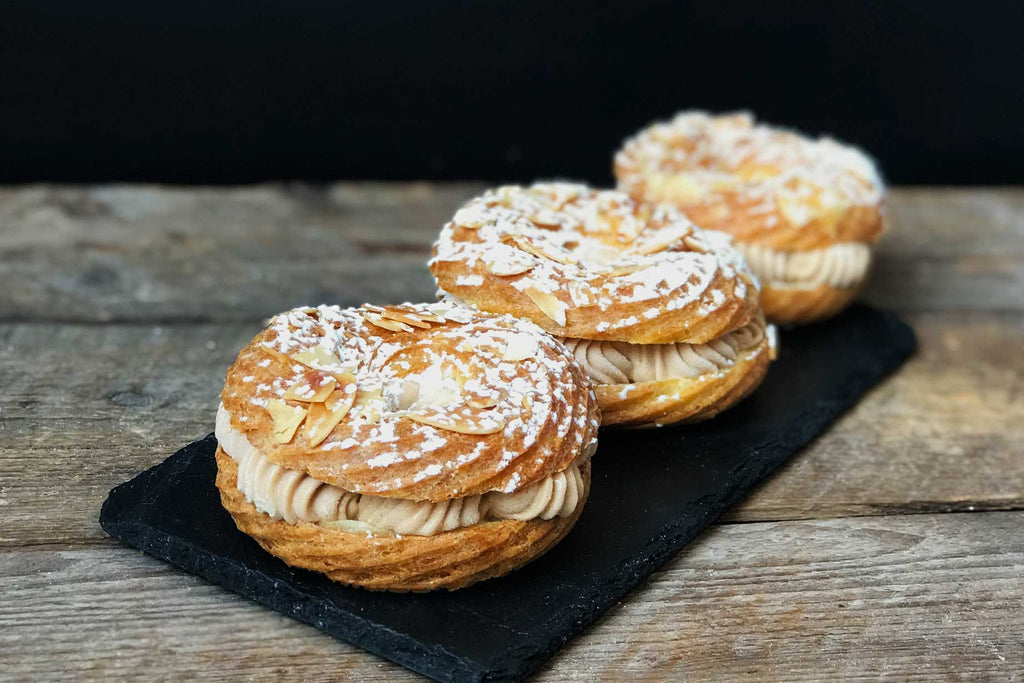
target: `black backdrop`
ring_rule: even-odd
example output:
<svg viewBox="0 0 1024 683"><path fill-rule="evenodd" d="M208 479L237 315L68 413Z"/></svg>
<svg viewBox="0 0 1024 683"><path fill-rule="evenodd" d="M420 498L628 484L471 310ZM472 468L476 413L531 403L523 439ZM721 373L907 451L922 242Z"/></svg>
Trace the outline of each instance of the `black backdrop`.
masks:
<svg viewBox="0 0 1024 683"><path fill-rule="evenodd" d="M907 0L779 3L749 0L687 2L551 0L251 1L196 2L0 0L0 180L242 182L266 179L405 178L519 180L558 176L609 183L610 156L626 133L681 108L750 108L768 120L857 142L877 156L891 181L925 183L1024 182L1024 10L1021 1L952 3Z"/></svg>

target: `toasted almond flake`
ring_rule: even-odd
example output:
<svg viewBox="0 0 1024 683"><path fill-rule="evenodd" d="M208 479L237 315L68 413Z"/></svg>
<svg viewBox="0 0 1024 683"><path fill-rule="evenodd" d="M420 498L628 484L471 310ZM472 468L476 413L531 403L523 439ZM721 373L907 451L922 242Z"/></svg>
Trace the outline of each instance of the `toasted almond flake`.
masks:
<svg viewBox="0 0 1024 683"><path fill-rule="evenodd" d="M470 229L477 229L482 227L487 224L486 219L481 216L476 210L468 209L461 209L454 215L453 220L458 226Z"/></svg>
<svg viewBox="0 0 1024 683"><path fill-rule="evenodd" d="M383 307L367 303L362 305L361 308L372 312L379 313L383 313L386 309Z"/></svg>
<svg viewBox="0 0 1024 683"><path fill-rule="evenodd" d="M534 399L532 393L523 394L521 401L521 406L522 410L521 415L521 419L527 423L532 419Z"/></svg>
<svg viewBox="0 0 1024 683"><path fill-rule="evenodd" d="M572 187L566 191L558 193L553 200L552 205L555 211L561 211L569 204L576 200L580 195L578 188Z"/></svg>
<svg viewBox="0 0 1024 683"><path fill-rule="evenodd" d="M329 396L336 386L336 378L324 371L312 369L302 373L301 379L290 387L281 397L284 400L291 400L310 403L319 403L323 401Z"/></svg>
<svg viewBox="0 0 1024 683"><path fill-rule="evenodd" d="M413 328L401 322L382 318L380 314L364 314L364 319L371 324L380 328L396 332L412 332Z"/></svg>
<svg viewBox="0 0 1024 683"><path fill-rule="evenodd" d="M629 264L611 268L611 269L605 272L606 275L614 277L631 274L632 273L647 269L651 264Z"/></svg>
<svg viewBox="0 0 1024 683"><path fill-rule="evenodd" d="M307 415L307 411L305 407L289 405L280 399L275 398L268 400L267 409L273 421L273 437L276 443L287 443L291 441L296 431Z"/></svg>
<svg viewBox="0 0 1024 683"><path fill-rule="evenodd" d="M305 427L306 437L311 446L316 446L323 442L348 413L355 400L356 391L346 392L342 390L335 390L324 403L315 404L310 407Z"/></svg>
<svg viewBox="0 0 1024 683"><path fill-rule="evenodd" d="M356 385L356 376L351 372L336 373L334 376L337 383L337 390L343 391L354 395L357 392L349 387Z"/></svg>
<svg viewBox="0 0 1024 683"><path fill-rule="evenodd" d="M532 223L539 228L551 230L558 230L561 226L561 222L557 214L550 210L542 209L529 218Z"/></svg>
<svg viewBox="0 0 1024 683"><path fill-rule="evenodd" d="M341 366L341 360L338 356L323 345L317 345L293 354L287 357L310 368L325 370L330 370L335 369Z"/></svg>
<svg viewBox="0 0 1024 683"><path fill-rule="evenodd" d="M530 286L523 291L547 317L554 321L559 325L564 327L566 324L566 313L567 305L561 301L552 294L541 290L534 286Z"/></svg>
<svg viewBox="0 0 1024 683"><path fill-rule="evenodd" d="M537 257L563 264L571 264L578 263L576 259L563 249L547 241L532 240L524 235L508 235L501 241L513 244L520 249Z"/></svg>
<svg viewBox="0 0 1024 683"><path fill-rule="evenodd" d="M527 334L517 333L510 336L503 353L502 360L514 362L532 357L537 353L538 347L537 341L535 337Z"/></svg>
<svg viewBox="0 0 1024 683"><path fill-rule="evenodd" d="M680 226L677 225L659 230L655 232L652 238L638 244L634 249L635 253L646 255L656 253L663 251L675 243L689 236L691 231L688 227Z"/></svg>
<svg viewBox="0 0 1024 683"><path fill-rule="evenodd" d="M464 414L448 410L432 408L427 408L420 410L410 411L406 414L409 419L441 429L469 435L483 435L497 433L505 427L505 420L501 415L493 411Z"/></svg>
<svg viewBox="0 0 1024 683"><path fill-rule="evenodd" d="M423 329L430 329L430 324L423 319L419 314L407 309L403 309L398 307L388 306L381 315L382 318L393 320Z"/></svg>
<svg viewBox="0 0 1024 683"><path fill-rule="evenodd" d="M466 391L466 404L474 408L481 409L485 409L494 407L507 396L507 392L503 389L499 387L493 387L486 393L478 391Z"/></svg>
<svg viewBox="0 0 1024 683"><path fill-rule="evenodd" d="M376 388L369 390L358 389L355 394L355 398L350 411L351 414L360 416L371 422L375 422L379 420L382 414L381 409L381 400L382 392L380 388Z"/></svg>
<svg viewBox="0 0 1024 683"><path fill-rule="evenodd" d="M708 253L708 246L702 241L691 235L683 239L683 243L692 251L699 253Z"/></svg>
<svg viewBox="0 0 1024 683"><path fill-rule="evenodd" d="M489 273L499 276L510 276L522 274L531 270L537 265L537 262L528 256L523 255L522 257L516 256L516 257L497 260L486 261L485 266Z"/></svg>

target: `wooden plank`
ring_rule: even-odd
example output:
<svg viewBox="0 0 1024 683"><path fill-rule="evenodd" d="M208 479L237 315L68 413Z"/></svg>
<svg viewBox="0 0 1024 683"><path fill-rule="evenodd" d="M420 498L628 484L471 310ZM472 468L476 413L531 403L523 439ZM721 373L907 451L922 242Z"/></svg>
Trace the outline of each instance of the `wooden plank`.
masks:
<svg viewBox="0 0 1024 683"><path fill-rule="evenodd" d="M1024 512L929 515L717 526L679 556L640 591L616 609L553 662L542 677L578 680L766 680L807 681L891 678L895 680L969 680L977 676L994 680L1024 679L1024 641L1020 637L1024 616Z"/></svg>
<svg viewBox="0 0 1024 683"><path fill-rule="evenodd" d="M325 302L348 304L433 300L436 288L425 264L433 238L460 203L480 190L480 185L348 184L328 187L266 185L231 189L194 189L104 186L96 188L40 187L0 191L0 221L6 234L0 248L0 319L82 321L146 320L257 320L290 307Z"/></svg>
<svg viewBox="0 0 1024 683"><path fill-rule="evenodd" d="M994 314L928 313L909 316L921 342L918 354L801 454L755 490L745 502L725 515L731 521L772 520L840 516L1024 508L1024 405L1019 388L1024 384L1024 318L1018 313Z"/></svg>
<svg viewBox="0 0 1024 683"><path fill-rule="evenodd" d="M887 677L899 680L932 681L975 678L1022 680L1024 672L1024 511L743 524L715 527L673 560L630 598L556 655L537 678L543 681L625 680L808 681ZM413 680L412 676L383 661L127 549L85 549L66 551L37 548L0 551L0 665L6 676L27 678L140 676L280 678L390 680Z"/></svg>
<svg viewBox="0 0 1024 683"><path fill-rule="evenodd" d="M106 491L211 430L223 374L236 352L260 327L254 323L218 325L73 325L21 324L0 326L0 430L0 503L6 518L0 529L0 545L55 544L62 547L109 542L95 522ZM733 521L744 521L978 509L1024 508L1024 405L1019 394L1024 376L1024 320L1020 314L977 314L935 313L912 317L922 341L921 354L726 517Z"/></svg>
<svg viewBox="0 0 1024 683"><path fill-rule="evenodd" d="M0 255L0 320L112 321L255 320L292 306L326 301L347 304L433 299L434 285L424 263L439 228L462 201L484 189L480 184L387 184L347 183L329 186L275 185L218 189L190 189L147 186L82 188L45 186L0 189L0 223L5 227ZM904 311L961 309L1020 310L1024 303L1024 190L934 189L895 189L890 203L894 229L881 245L876 272L864 296L870 301Z"/></svg>
<svg viewBox="0 0 1024 683"><path fill-rule="evenodd" d="M185 444L211 432L223 376L238 351L260 329L258 324L245 323L230 325L178 325L166 327L103 325L53 325L25 324L0 326L0 423L0 507L6 518L0 529L0 545L110 543L97 522L100 506L110 488L159 462Z"/></svg>

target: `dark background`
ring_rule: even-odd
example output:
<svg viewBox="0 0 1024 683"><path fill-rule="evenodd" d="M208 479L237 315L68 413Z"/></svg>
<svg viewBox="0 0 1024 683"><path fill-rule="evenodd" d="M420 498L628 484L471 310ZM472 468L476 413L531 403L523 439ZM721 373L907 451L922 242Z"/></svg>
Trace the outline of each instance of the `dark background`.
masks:
<svg viewBox="0 0 1024 683"><path fill-rule="evenodd" d="M758 0L679 2L632 0L610 3L574 0L453 2L448 0L191 2L0 0L0 182L116 180L233 183L270 179L409 178L515 180L558 176L610 183L610 156L627 133L682 108L753 109L764 119L856 142L878 157L889 180L901 183L1024 183L1024 2L944 3L911 0L777 3Z"/></svg>

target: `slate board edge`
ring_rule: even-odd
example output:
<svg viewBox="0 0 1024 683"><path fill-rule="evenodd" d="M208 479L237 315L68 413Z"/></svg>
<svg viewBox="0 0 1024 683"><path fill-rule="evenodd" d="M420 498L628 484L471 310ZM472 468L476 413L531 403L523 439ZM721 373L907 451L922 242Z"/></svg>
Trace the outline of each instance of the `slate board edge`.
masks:
<svg viewBox="0 0 1024 683"><path fill-rule="evenodd" d="M167 480L216 441L212 434L182 448L168 459L112 490L102 506L99 521L104 531L119 541L291 618L301 621L344 641L424 675L442 681L469 681L500 680L488 676L488 670L474 662L440 648L427 648L411 637L394 632L371 620L363 619L347 611L339 611L334 615L351 630L341 631L327 627L317 613L331 608L329 601L300 591L285 583L276 581L236 563L231 563L231 570L218 571L213 568L220 564L213 553L173 535L162 534L159 541L154 541L144 525L137 521L121 522L119 516L144 504L163 488ZM248 594L226 582L237 574L246 580L235 585L261 586L265 592L288 593L292 607L287 613L278 606ZM131 496L136 482L147 488L135 504L127 503L122 497ZM424 667L423 661L437 663L438 659L446 663L442 667Z"/></svg>
<svg viewBox="0 0 1024 683"><path fill-rule="evenodd" d="M856 399L897 369L912 355L917 346L916 336L909 326L892 313L876 311L886 318L893 331L893 342L875 370L831 400L849 405L830 419L801 434L798 448L773 454L756 465L739 468L734 474L741 483L731 494L706 511L699 519L667 525L647 543L653 551L639 554L629 566L637 569L605 595L609 599L568 610L562 616L562 634L529 652L513 651L500 660L481 662L461 657L444 649L425 648L414 639L347 612L341 620L354 628L345 634L326 627L316 613L329 607L329 601L309 595L239 566L250 579L280 592L285 589L295 598L292 609L284 614L322 630L340 639L412 670L440 681L480 681L521 680L538 668L567 642L592 624L605 612L695 538L722 513L748 495L753 486L802 449L856 403ZM162 543L146 542L140 533L140 525L134 522L120 523L114 516L123 506L120 496L130 494L129 487L138 480L147 485L146 495L132 509L150 499L162 488L167 478L182 468L214 438L210 435L182 448L170 458L112 490L101 510L100 523L105 532L121 541L274 610L279 611L277 607L224 584L231 572L207 571L197 559L201 557L212 559L215 555L179 538L165 535ZM152 485L151 480L162 473L161 479ZM815 406L806 410L809 415L817 411ZM668 543L656 543L656 539L666 539Z"/></svg>
<svg viewBox="0 0 1024 683"><path fill-rule="evenodd" d="M552 639L547 646L520 660L520 666L506 668L502 663L496 662L486 668L493 673L508 674L508 680L520 680L535 671L566 643L591 625L630 591L634 589L697 537L724 512L744 499L758 483L791 457L796 455L859 402L860 398L888 376L900 368L916 351L918 343L914 330L895 314L875 309L885 319L892 329L893 339L884 357L879 357L878 367L872 373L863 375L858 383L846 386L841 396L833 397L832 402L848 404L843 410L822 423L804 429L797 441L798 447L773 454L756 466L748 465L733 473L740 483L730 494L692 523L671 524L664 527L648 543L655 551L638 555L631 564L641 568L630 581L623 582L618 586L613 598L586 611L569 611L563 621L571 622L565 628L562 636ZM669 539L669 543L661 544L654 542L659 538ZM809 415L816 413L816 406L804 412ZM502 678L486 680L506 680Z"/></svg>

